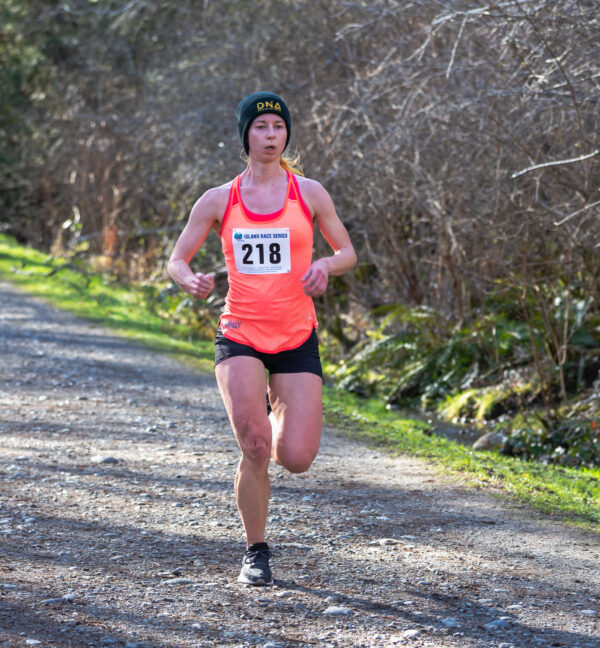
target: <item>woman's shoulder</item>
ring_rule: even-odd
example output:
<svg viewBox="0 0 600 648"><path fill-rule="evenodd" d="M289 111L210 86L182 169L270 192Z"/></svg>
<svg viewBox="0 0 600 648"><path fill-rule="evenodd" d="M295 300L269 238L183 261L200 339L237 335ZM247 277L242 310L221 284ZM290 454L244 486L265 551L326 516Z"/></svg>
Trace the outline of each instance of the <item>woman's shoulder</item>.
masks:
<svg viewBox="0 0 600 648"><path fill-rule="evenodd" d="M209 212L217 218L221 218L227 206L232 185L234 179L219 186L210 188L195 202L194 209L201 210L204 212Z"/></svg>
<svg viewBox="0 0 600 648"><path fill-rule="evenodd" d="M317 195L323 192L327 192L319 181L299 175L294 175L295 178L298 184L298 186L302 194L313 195Z"/></svg>
<svg viewBox="0 0 600 648"><path fill-rule="evenodd" d="M331 198L329 194L322 184L316 180L300 176L295 176L298 183L298 187L303 199L313 215L322 210L323 206L331 202Z"/></svg>
<svg viewBox="0 0 600 648"><path fill-rule="evenodd" d="M229 196L233 182L235 181L235 178L221 185L208 189L203 196L212 201L227 200Z"/></svg>

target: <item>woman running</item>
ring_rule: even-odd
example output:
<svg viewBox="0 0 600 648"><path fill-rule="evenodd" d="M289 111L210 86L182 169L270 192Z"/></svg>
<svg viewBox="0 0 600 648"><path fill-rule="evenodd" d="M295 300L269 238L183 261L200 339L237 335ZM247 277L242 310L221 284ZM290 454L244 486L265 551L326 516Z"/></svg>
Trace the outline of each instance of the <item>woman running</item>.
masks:
<svg viewBox="0 0 600 648"><path fill-rule="evenodd" d="M322 372L316 332L317 320L312 299L325 293L330 275L341 275L356 265L356 256L346 229L338 217L329 194L317 181L304 178L295 163L282 156L291 136L291 117L283 98L271 92L257 92L243 99L238 106L238 132L248 159L247 168L230 182L209 190L194 204L188 221L175 246L168 265L169 274L182 291L204 300L214 288L213 274L193 273L188 265L212 228L220 236L228 274L229 288L216 336L215 369L217 381L241 454L235 480L236 501L245 532L247 547L238 581L250 585L269 585L273 583L269 562L271 555L265 536L270 487L268 469L271 458L291 472L307 472L319 449L322 424ZM315 222L334 254L313 260L313 227ZM264 402L267 389L269 409Z"/></svg>

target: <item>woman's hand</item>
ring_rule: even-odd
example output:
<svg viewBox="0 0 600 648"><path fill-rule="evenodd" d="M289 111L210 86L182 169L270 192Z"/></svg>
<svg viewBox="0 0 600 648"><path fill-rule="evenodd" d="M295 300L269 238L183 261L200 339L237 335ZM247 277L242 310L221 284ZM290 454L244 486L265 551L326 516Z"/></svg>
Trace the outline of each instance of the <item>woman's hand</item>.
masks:
<svg viewBox="0 0 600 648"><path fill-rule="evenodd" d="M214 288L214 273L205 274L201 273L193 273L184 280L180 286L185 292L199 299L206 299L210 293Z"/></svg>
<svg viewBox="0 0 600 648"><path fill-rule="evenodd" d="M328 269L328 262L326 258L321 258L314 262L309 268L306 273L302 276L303 288L305 294L311 297L317 297L323 294L327 290L329 272Z"/></svg>

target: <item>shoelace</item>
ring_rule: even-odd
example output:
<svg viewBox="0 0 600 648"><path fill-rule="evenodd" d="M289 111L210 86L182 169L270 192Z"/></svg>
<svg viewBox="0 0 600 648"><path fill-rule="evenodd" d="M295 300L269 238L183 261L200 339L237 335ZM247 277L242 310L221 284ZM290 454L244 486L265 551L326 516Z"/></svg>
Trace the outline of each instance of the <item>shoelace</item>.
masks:
<svg viewBox="0 0 600 648"><path fill-rule="evenodd" d="M258 549L260 550L246 551L244 561L247 565L253 562L267 563L271 556L271 551L267 549Z"/></svg>

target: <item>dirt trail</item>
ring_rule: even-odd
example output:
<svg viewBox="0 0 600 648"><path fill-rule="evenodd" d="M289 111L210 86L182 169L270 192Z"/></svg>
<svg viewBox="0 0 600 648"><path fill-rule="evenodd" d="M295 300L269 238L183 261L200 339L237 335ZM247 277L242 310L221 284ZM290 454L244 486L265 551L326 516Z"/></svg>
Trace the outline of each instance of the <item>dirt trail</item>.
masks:
<svg viewBox="0 0 600 648"><path fill-rule="evenodd" d="M238 455L213 377L200 375L177 362L40 303L0 283L0 646L147 647L378 647L401 646L522 648L532 646L600 647L600 536L563 525L537 513L507 505L441 476L426 463L407 457L394 458L344 439L327 429L319 457L307 475L291 475L272 465L273 495L269 521L269 540L274 551L275 587L251 589L235 583L244 546L231 486Z"/></svg>

